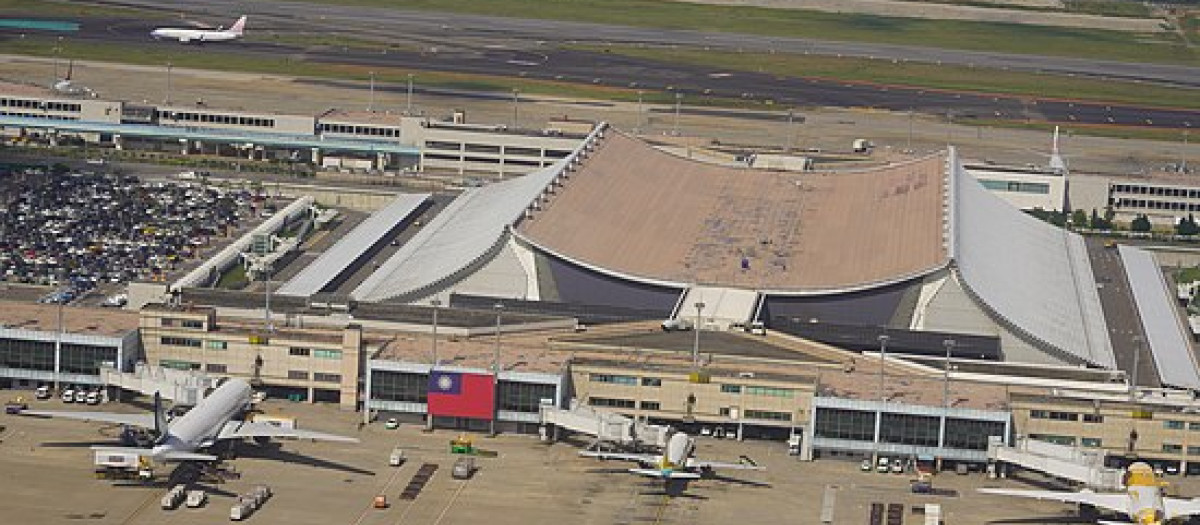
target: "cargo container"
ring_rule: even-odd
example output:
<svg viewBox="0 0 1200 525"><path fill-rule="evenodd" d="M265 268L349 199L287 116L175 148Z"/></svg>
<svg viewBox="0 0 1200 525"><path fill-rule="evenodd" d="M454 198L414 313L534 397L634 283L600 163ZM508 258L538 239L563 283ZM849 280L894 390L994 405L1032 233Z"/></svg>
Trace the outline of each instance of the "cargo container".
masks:
<svg viewBox="0 0 1200 525"><path fill-rule="evenodd" d="M187 492L185 505L190 508L198 508L203 506L207 500L207 493L203 490L192 490Z"/></svg>

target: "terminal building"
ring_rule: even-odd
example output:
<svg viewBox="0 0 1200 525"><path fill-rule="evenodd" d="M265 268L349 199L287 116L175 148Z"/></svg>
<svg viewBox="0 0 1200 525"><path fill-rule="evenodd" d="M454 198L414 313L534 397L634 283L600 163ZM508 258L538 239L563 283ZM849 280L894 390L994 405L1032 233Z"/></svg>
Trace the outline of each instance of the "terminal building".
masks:
<svg viewBox="0 0 1200 525"><path fill-rule="evenodd" d="M3 301L0 305L0 388L34 388L43 384L78 385L98 386L103 384L100 369L106 366L130 372L143 355L138 333L137 314L117 310L51 306Z"/></svg>

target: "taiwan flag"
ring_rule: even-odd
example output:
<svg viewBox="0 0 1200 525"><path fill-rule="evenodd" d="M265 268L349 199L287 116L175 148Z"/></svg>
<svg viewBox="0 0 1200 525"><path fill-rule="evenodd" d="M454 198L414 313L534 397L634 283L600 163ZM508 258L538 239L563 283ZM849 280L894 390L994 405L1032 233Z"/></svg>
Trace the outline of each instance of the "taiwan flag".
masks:
<svg viewBox="0 0 1200 525"><path fill-rule="evenodd" d="M494 383L492 375L454 372L431 371L427 394L428 412L431 416L440 416L459 417L492 420L494 415Z"/></svg>

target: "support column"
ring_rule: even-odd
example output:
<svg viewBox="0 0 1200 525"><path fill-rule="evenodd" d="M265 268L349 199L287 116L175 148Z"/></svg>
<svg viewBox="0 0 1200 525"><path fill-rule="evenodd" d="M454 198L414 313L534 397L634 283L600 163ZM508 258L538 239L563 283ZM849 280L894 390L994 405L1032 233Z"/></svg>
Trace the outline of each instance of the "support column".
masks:
<svg viewBox="0 0 1200 525"><path fill-rule="evenodd" d="M311 149L311 162L315 165L319 167L322 162L322 156L320 148L315 147Z"/></svg>
<svg viewBox="0 0 1200 525"><path fill-rule="evenodd" d="M123 142L122 137L118 134L114 134L112 138L114 149L119 151L123 149Z"/></svg>
<svg viewBox="0 0 1200 525"><path fill-rule="evenodd" d="M50 129L47 133L50 146L54 147L58 147L58 134L57 130Z"/></svg>
<svg viewBox="0 0 1200 525"><path fill-rule="evenodd" d="M308 386L307 400L309 404L311 404L315 403L315 388L310 386L309 388Z"/></svg>
<svg viewBox="0 0 1200 525"><path fill-rule="evenodd" d="M189 145L189 141L186 139L179 139L180 151L182 155L188 155L190 151Z"/></svg>
<svg viewBox="0 0 1200 525"><path fill-rule="evenodd" d="M375 168L381 171L386 169L388 165L388 154L383 152L377 152L376 155Z"/></svg>

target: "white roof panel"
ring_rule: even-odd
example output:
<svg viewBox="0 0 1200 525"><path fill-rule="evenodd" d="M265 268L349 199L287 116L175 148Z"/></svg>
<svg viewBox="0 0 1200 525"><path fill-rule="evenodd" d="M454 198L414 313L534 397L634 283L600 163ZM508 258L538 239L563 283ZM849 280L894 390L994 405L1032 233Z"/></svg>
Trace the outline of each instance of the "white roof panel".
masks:
<svg viewBox="0 0 1200 525"><path fill-rule="evenodd" d="M1146 250L1120 245L1118 249L1150 349L1163 384L1186 388L1200 388L1200 374L1188 338L1188 331L1178 313L1174 297L1153 255Z"/></svg>

